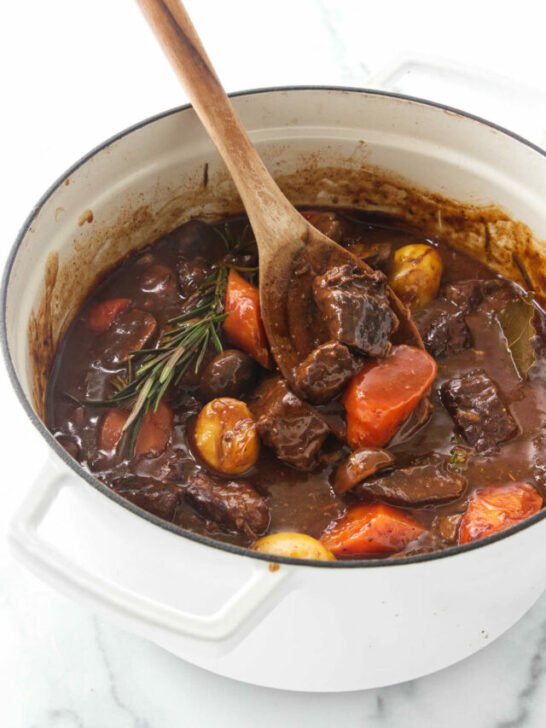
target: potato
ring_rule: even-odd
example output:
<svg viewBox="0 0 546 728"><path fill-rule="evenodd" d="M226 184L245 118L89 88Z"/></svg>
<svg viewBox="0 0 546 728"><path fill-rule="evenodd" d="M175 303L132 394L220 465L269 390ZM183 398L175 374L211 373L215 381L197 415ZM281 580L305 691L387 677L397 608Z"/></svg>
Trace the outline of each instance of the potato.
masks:
<svg viewBox="0 0 546 728"><path fill-rule="evenodd" d="M205 406L198 415L194 433L194 442L199 455L211 468L225 475L236 475L244 473L256 463L259 453L259 440L254 419L245 403L239 400L227 397L215 398Z"/></svg>
<svg viewBox="0 0 546 728"><path fill-rule="evenodd" d="M440 255L436 249L426 244L409 244L395 251L389 281L390 286L403 302L413 310L422 308L432 301L438 294L443 267Z"/></svg>
<svg viewBox="0 0 546 728"><path fill-rule="evenodd" d="M334 556L322 543L308 535L292 532L278 532L280 533L271 534L261 538L253 545L252 549L261 553L297 558L321 560L335 560Z"/></svg>

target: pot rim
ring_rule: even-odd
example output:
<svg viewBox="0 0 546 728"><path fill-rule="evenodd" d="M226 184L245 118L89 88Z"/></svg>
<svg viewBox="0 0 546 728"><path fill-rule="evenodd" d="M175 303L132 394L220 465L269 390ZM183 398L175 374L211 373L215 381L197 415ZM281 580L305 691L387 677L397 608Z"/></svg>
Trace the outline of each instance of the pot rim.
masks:
<svg viewBox="0 0 546 728"><path fill-rule="evenodd" d="M526 520L498 533L470 543L428 553L394 558L362 559L334 561L322 561L279 556L254 552L248 548L222 542L190 531L156 516L128 501L95 477L72 458L53 436L35 412L25 395L18 379L8 346L6 312L7 291L12 268L20 246L34 220L43 206L68 177L93 157L115 142L139 129L167 117L192 108L190 103L151 116L119 132L98 145L83 156L57 179L46 191L34 206L23 224L9 253L3 273L0 296L1 317L0 328L0 341L10 380L19 400L30 420L48 444L67 466L101 493L138 516L170 532L203 545L230 553L263 561L299 566L333 569L346 568L373 568L389 566L401 566L443 559L490 545L530 527L546 518L546 507ZM398 93L355 87L312 85L265 87L229 93L230 97L250 96L264 93L294 91L333 91L387 97L438 109L479 123L514 139L546 158L546 151L523 137L481 117L441 103Z"/></svg>

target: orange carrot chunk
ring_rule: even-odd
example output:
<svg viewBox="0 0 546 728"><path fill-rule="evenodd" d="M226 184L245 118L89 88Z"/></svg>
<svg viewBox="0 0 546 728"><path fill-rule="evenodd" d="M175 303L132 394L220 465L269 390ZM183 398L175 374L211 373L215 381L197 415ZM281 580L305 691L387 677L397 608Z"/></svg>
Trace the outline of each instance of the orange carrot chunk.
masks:
<svg viewBox="0 0 546 728"><path fill-rule="evenodd" d="M476 490L460 523L459 536L459 543L463 544L471 542L499 532L524 520L540 510L543 504L543 499L533 487L525 483L510 483L508 484L494 484Z"/></svg>
<svg viewBox="0 0 546 728"><path fill-rule="evenodd" d="M106 415L103 420L100 432L100 449L109 452L115 451L121 439L123 432L123 427L128 418L130 413L128 411L117 409L111 409Z"/></svg>
<svg viewBox="0 0 546 728"><path fill-rule="evenodd" d="M365 447L383 447L394 435L402 423L407 418L430 387L437 373L437 365L434 359L423 350L410 346L394 346L389 356L383 359L372 359L365 364L363 368L350 382L343 398L343 403L347 413L347 439L350 446L354 449Z"/></svg>
<svg viewBox="0 0 546 728"><path fill-rule="evenodd" d="M264 327L261 319L259 295L258 288L248 282L234 270L231 269L228 277L225 302L225 312L230 315L224 320L223 328L232 343L250 355L265 368L271 368L272 362Z"/></svg>
<svg viewBox="0 0 546 728"><path fill-rule="evenodd" d="M426 530L413 518L399 509L389 506L375 503L358 505L354 507L338 520L330 524L320 539L324 546L336 556L354 556L387 555L395 553L402 550Z"/></svg>
<svg viewBox="0 0 546 728"><path fill-rule="evenodd" d="M96 333L103 333L107 331L118 316L126 310L131 303L131 300L126 298L117 298L103 301L93 307L87 312L86 323L89 329Z"/></svg>
<svg viewBox="0 0 546 728"><path fill-rule="evenodd" d="M161 454L166 448L172 433L174 416L171 408L161 399L155 412L152 407L148 410L143 419L136 440L134 450L134 455L141 456L155 457Z"/></svg>

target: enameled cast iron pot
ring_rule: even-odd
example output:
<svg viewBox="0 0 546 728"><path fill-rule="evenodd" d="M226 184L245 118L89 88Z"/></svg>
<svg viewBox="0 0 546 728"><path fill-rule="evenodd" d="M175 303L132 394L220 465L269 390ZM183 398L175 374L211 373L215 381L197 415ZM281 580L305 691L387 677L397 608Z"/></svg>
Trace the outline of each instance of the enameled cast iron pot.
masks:
<svg viewBox="0 0 546 728"><path fill-rule="evenodd" d="M51 448L50 461L11 525L10 540L15 553L35 574L126 628L207 669L246 682L293 690L344 691L392 684L438 670L473 653L505 631L532 605L546 586L546 510L503 533L466 546L411 557L350 562L305 562L259 555L182 531L123 500L87 473L56 442L42 424L45 382L55 345L96 277L129 251L143 246L195 214L214 216L240 209L232 184L191 108L183 107L142 123L109 141L80 161L46 193L27 221L11 253L4 280L3 344L12 381L24 408ZM410 98L360 90L321 88L290 88L243 93L234 97L235 106L258 149L294 203L351 205L386 209L467 249L510 275L517 276L510 252L517 251L540 294L546 294L546 218L544 211L546 160L543 151L508 132L454 110Z"/></svg>

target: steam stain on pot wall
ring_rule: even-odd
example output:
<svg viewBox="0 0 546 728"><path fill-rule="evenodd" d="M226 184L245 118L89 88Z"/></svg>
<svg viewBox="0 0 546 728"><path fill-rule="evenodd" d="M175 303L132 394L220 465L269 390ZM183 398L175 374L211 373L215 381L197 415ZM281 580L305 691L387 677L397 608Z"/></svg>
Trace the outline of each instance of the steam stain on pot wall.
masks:
<svg viewBox="0 0 546 728"><path fill-rule="evenodd" d="M29 319L28 340L32 382L32 401L38 415L43 419L46 390L51 365L56 348L73 317L92 288L119 262L132 252L151 243L192 217L201 217L208 221L243 212L243 207L225 167L214 171L208 168L208 185L203 187L203 170L202 165L177 188L162 187L159 180L150 195L136 194L124 198L114 224L100 224L92 213L95 223L74 229L73 252L61 259L57 253L50 254L45 267L43 292ZM464 250L527 287L520 269L514 260L514 252L522 264L541 303L546 300L546 243L537 240L528 226L513 219L499 207L463 204L414 185L399 176L356 159L346 160L350 167L321 166L321 156L317 154L300 157L297 172L275 176L277 183L295 205L352 207L387 212L431 238L437 238Z"/></svg>

